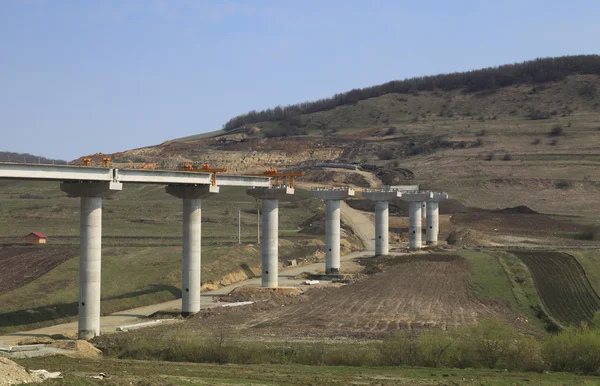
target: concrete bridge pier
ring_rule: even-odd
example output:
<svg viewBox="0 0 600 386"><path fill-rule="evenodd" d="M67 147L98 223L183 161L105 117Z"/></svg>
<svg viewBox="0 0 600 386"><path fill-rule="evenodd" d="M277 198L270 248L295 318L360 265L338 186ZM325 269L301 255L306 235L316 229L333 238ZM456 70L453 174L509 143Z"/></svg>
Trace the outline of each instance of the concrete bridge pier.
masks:
<svg viewBox="0 0 600 386"><path fill-rule="evenodd" d="M427 213L426 222L426 244L431 246L437 245L438 241L439 231L439 202L448 198L448 194L444 192L440 192L438 193L433 193L433 198L429 199L426 203L426 209Z"/></svg>
<svg viewBox="0 0 600 386"><path fill-rule="evenodd" d="M294 188L285 187L268 187L270 188L259 187L251 188L246 191L251 196L262 201L262 262L261 287L275 288L278 287L278 270L279 266L278 257L278 204L280 199L284 199L294 194Z"/></svg>
<svg viewBox="0 0 600 386"><path fill-rule="evenodd" d="M88 340L100 335L101 278L102 216L102 198L122 190L122 184L115 182L67 182L61 183L61 190L75 197L80 197L80 250L78 324L78 339Z"/></svg>
<svg viewBox="0 0 600 386"><path fill-rule="evenodd" d="M183 243L182 266L182 316L187 316L192 315L200 311L201 266L201 199L210 196L219 192L219 187L210 185L168 185L165 189L166 193L183 200Z"/></svg>
<svg viewBox="0 0 600 386"><path fill-rule="evenodd" d="M312 190L312 195L325 201L326 217L326 222L325 226L326 232L325 240L326 246L326 261L325 274L340 274L341 225L340 221L341 217L341 201L355 195L355 191L351 188L348 187L344 188L317 188Z"/></svg>
<svg viewBox="0 0 600 386"><path fill-rule="evenodd" d="M418 193L405 193L402 195L402 199L409 202L409 249L417 250L422 248L422 211L423 203L433 198L433 193L429 192L420 192Z"/></svg>
<svg viewBox="0 0 600 386"><path fill-rule="evenodd" d="M389 254L389 202L390 200L402 197L402 192L394 189L384 189L380 190L364 190L361 195L365 198L375 202L375 256L380 256Z"/></svg>

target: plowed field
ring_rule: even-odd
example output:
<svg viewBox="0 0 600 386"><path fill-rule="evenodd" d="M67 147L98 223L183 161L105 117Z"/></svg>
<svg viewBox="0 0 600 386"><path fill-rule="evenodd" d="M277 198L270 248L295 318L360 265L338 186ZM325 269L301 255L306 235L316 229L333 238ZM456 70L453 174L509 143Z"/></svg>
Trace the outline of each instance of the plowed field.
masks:
<svg viewBox="0 0 600 386"><path fill-rule="evenodd" d="M10 291L23 286L48 272L63 262L77 255L77 249L72 247L66 248L54 248L43 246L41 247L10 247L0 248L0 293Z"/></svg>
<svg viewBox="0 0 600 386"><path fill-rule="evenodd" d="M588 322L592 320L594 313L600 309L600 299L590 284L584 270L574 257L565 253L553 252L523 251L512 252L517 256L527 265L533 276L536 287L544 304L552 316L564 324L578 324L583 321Z"/></svg>
<svg viewBox="0 0 600 386"><path fill-rule="evenodd" d="M432 327L444 328L452 326L470 324L483 318L499 315L511 315L508 305L502 302L481 300L469 295L468 278L472 270L466 259L456 256L430 254L421 256L398 257L381 271L352 284L339 287L323 287L308 290L303 300L254 312L252 307L199 321L209 328L233 323L245 330L243 334L286 337L331 337L376 338L400 329L411 330Z"/></svg>

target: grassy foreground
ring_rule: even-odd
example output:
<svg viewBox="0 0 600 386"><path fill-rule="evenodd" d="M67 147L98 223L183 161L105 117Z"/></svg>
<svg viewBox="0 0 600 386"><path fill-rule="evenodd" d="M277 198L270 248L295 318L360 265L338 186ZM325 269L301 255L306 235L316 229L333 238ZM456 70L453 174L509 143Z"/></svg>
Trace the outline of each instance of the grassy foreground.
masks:
<svg viewBox="0 0 600 386"><path fill-rule="evenodd" d="M234 384L257 385L343 385L351 384L406 385L575 385L600 385L600 377L580 376L562 373L528 373L508 372L501 370L443 369L395 367L304 366L300 365L221 365L167 362L162 362L157 366L158 362L108 359L99 360L83 359L72 359L56 356L55 357L24 359L16 361L29 369L45 369L49 371L61 371L65 379L45 381L44 385L95 385L100 383L115 385L228 385ZM88 378L101 372L111 377L102 381Z"/></svg>

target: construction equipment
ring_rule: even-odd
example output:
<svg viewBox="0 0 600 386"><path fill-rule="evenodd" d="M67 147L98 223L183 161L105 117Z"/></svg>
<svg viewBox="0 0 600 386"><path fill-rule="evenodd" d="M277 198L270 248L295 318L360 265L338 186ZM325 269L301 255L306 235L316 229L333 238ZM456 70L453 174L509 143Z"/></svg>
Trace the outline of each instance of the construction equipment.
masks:
<svg viewBox="0 0 600 386"><path fill-rule="evenodd" d="M287 186L287 182L289 177L289 187L294 188L294 177L300 177L304 176L304 172L293 172L281 173L274 169L268 169L265 173L251 174L245 174L251 176L262 176L273 177L274 181L273 185L274 187ZM283 178L283 184L280 184L279 177Z"/></svg>
<svg viewBox="0 0 600 386"><path fill-rule="evenodd" d="M102 160L104 167L110 168L111 164L111 158L109 157L106 157L102 158Z"/></svg>
<svg viewBox="0 0 600 386"><path fill-rule="evenodd" d="M83 165L86 166L91 166L92 160L91 158L84 158L83 161Z"/></svg>
<svg viewBox="0 0 600 386"><path fill-rule="evenodd" d="M211 168L209 163L205 163L199 168L195 168L192 163L186 163L184 168L179 168L178 170L189 172L196 172L211 173L211 182L212 186L217 186L216 174L222 172L227 172L228 168Z"/></svg>
<svg viewBox="0 0 600 386"><path fill-rule="evenodd" d="M141 166L135 164L134 162L130 161L129 162L129 168L132 169L148 170L150 169L155 170L158 168L157 163L146 163Z"/></svg>

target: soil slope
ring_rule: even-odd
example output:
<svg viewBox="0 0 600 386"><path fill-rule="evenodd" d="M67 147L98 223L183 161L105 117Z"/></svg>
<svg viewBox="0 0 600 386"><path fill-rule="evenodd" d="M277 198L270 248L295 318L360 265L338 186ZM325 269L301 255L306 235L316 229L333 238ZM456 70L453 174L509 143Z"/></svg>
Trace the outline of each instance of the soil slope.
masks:
<svg viewBox="0 0 600 386"><path fill-rule="evenodd" d="M351 284L339 287L335 286L310 289L302 297L292 297L280 295L269 302L260 302L253 306L235 310L209 310L191 322L201 329L213 329L223 325L236 326L246 334L267 338L273 336L296 338L328 337L371 338L382 337L400 329L410 330L435 327L444 329L452 326L469 324L488 317L502 315L511 318L511 313L507 304L499 302L478 300L469 294L468 279L471 272L469 264L465 259L455 256L429 254L421 256L397 257L378 265L375 258L368 258L369 270L381 271Z"/></svg>

